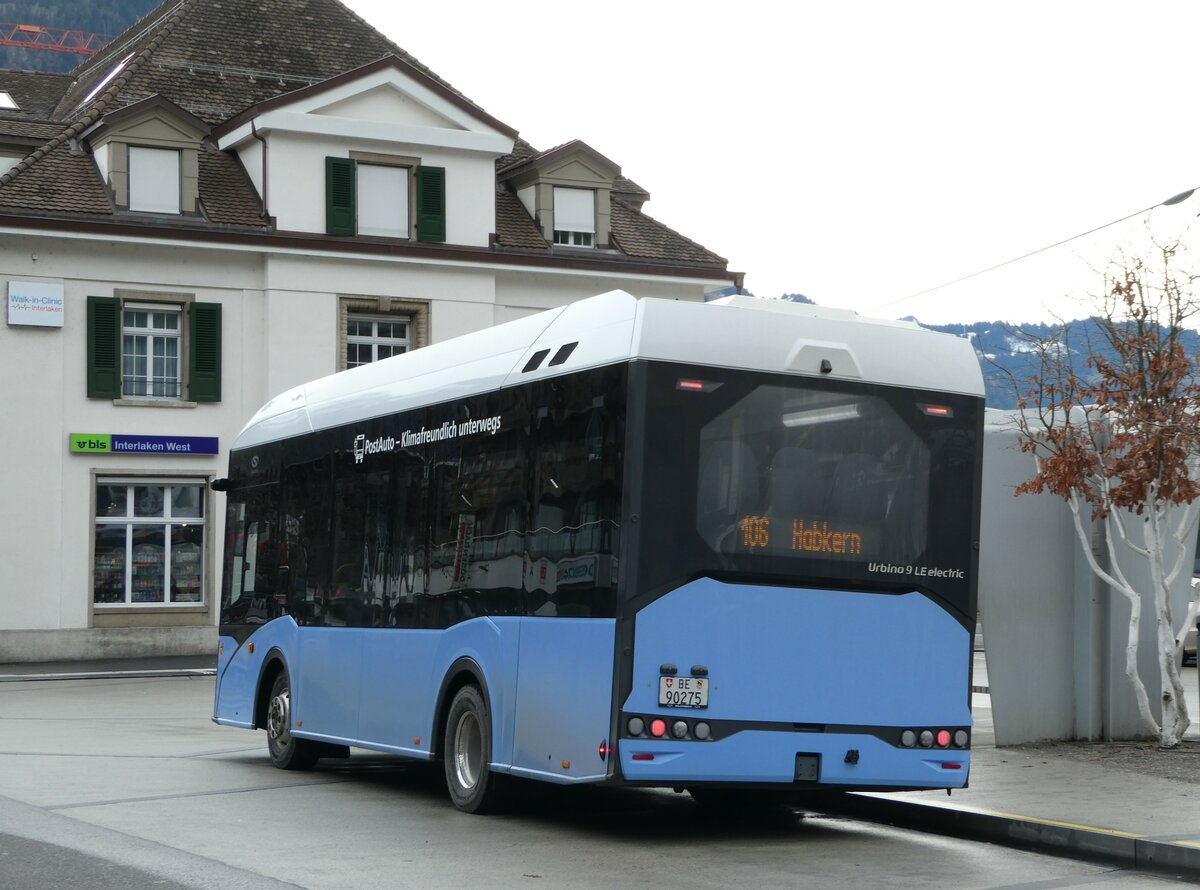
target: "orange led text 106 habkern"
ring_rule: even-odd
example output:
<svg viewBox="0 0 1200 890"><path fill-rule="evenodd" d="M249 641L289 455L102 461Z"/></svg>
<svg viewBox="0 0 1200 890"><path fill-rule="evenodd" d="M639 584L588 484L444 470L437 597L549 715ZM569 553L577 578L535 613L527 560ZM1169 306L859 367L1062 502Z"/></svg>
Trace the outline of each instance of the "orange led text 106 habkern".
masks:
<svg viewBox="0 0 1200 890"><path fill-rule="evenodd" d="M790 550L806 552L857 555L862 553L862 540L860 534L853 532L831 531L827 521L812 521L806 526L805 520L793 519L791 523ZM768 548L771 538L771 521L769 517L749 515L741 518L742 546L749 549Z"/></svg>

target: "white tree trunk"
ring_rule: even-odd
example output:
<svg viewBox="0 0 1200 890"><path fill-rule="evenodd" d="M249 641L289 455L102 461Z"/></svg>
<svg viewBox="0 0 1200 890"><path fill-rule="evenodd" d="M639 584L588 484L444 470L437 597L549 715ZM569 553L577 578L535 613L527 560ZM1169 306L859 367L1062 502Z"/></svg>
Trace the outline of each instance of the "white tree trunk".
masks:
<svg viewBox="0 0 1200 890"><path fill-rule="evenodd" d="M1154 598L1157 637L1156 656L1160 677L1162 707L1159 743L1163 748L1178 747L1188 727L1186 704L1177 660L1170 600L1170 579L1175 573L1164 573L1166 539L1162 533L1162 525L1165 518L1165 507L1147 509L1145 533ZM1156 492L1152 487L1150 502Z"/></svg>
<svg viewBox="0 0 1200 890"><path fill-rule="evenodd" d="M1080 496L1073 491L1068 501L1076 531L1089 566L1095 575L1126 598L1130 606L1130 615L1125 654L1125 675L1134 693L1139 715L1148 731L1158 738L1161 732L1159 724L1151 710L1147 691L1138 670L1138 652L1142 604L1140 593L1129 583L1120 567L1115 548L1115 543L1118 537L1125 543L1129 543L1115 511L1109 513L1105 521L1105 532L1111 572L1104 570L1097 561L1091 547L1080 510Z"/></svg>

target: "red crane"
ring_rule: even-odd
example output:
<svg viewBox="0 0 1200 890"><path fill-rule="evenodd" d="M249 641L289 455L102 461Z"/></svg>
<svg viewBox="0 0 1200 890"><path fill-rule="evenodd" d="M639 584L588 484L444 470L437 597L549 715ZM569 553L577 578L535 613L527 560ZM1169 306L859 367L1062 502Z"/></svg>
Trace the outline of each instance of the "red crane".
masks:
<svg viewBox="0 0 1200 890"><path fill-rule="evenodd" d="M47 27L36 25L5 23L0 23L0 46L7 46L67 53L89 56L94 54L114 38L110 35L93 34L79 30Z"/></svg>

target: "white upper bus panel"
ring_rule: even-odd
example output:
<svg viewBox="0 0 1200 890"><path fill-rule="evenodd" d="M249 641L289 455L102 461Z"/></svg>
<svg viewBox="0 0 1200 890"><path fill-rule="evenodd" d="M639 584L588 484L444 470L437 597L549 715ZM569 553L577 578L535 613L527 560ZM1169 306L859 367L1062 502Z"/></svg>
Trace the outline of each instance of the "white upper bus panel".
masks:
<svg viewBox="0 0 1200 890"><path fill-rule="evenodd" d="M237 437L232 447L241 448L476 394L541 378L638 358L813 376L983 396L983 379L972 345L964 339L925 330L914 324L861 318L851 311L737 296L705 304L654 299L637 299L622 291L614 291L313 381L279 395L261 408Z"/></svg>

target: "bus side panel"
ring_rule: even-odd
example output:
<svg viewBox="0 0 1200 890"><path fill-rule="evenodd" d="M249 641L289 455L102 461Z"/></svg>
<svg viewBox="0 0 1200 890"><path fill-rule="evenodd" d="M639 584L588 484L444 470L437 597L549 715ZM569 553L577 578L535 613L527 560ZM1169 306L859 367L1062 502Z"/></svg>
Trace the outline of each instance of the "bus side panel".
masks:
<svg viewBox="0 0 1200 890"><path fill-rule="evenodd" d="M296 651L297 627L290 618L280 618L258 628L251 637L240 645L233 637L221 637L220 642L224 647L224 652L220 657L215 697L214 719L217 723L245 728L253 728L255 696L266 656L274 649L279 649L287 660ZM254 651L250 652L251 642Z"/></svg>
<svg viewBox="0 0 1200 890"><path fill-rule="evenodd" d="M609 740L612 700L615 629L614 619L523 618L516 700L516 732L512 773L561 783L601 781L607 777L607 765L599 756L600 743Z"/></svg>
<svg viewBox="0 0 1200 890"><path fill-rule="evenodd" d="M358 739L359 683L363 654L363 630L358 628L306 627L300 634L299 654L291 668L294 687L292 706L297 735L340 740Z"/></svg>
<svg viewBox="0 0 1200 890"><path fill-rule="evenodd" d="M362 738L376 747L396 753L425 758L429 757L431 741L428 730L431 720L430 686L435 688L441 679L432 676L435 657L445 632L436 630L388 628L362 630L363 663L359 725Z"/></svg>
<svg viewBox="0 0 1200 890"><path fill-rule="evenodd" d="M970 750L899 749L867 733L846 735L846 727L969 727L970 634L950 614L922 594L887 595L842 591L725 584L703 577L653 602L637 615L633 681L624 712L695 720L775 723L780 729L751 725L715 741L621 740L622 775L633 781L793 781L797 754L821 755L820 782L886 784L898 787L959 787L965 782ZM658 706L660 664L676 664L682 677L695 665L708 669L709 698L706 710ZM829 726L829 731L780 731L791 725ZM843 763L850 748L860 752L856 764ZM949 759L958 766L941 767Z"/></svg>
<svg viewBox="0 0 1200 890"><path fill-rule="evenodd" d="M418 692L424 696L422 709L426 734L431 728L438 734L444 733L445 726L435 725L437 699L443 680L456 661L463 658L476 662L482 672L492 716L492 749L491 768L507 773L512 759L513 703L516 691L517 661L521 630L520 618L514 617L487 617L466 621L439 632L439 642L430 679ZM422 735L422 748L428 749L428 740Z"/></svg>

